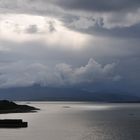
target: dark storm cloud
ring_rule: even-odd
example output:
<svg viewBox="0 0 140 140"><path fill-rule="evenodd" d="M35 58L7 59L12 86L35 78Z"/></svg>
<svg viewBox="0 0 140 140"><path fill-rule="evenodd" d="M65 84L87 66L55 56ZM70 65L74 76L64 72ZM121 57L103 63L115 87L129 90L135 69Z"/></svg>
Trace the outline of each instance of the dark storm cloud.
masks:
<svg viewBox="0 0 140 140"><path fill-rule="evenodd" d="M56 8L60 7L65 9L74 10L90 11L97 12L115 12L126 11L128 12L137 10L140 6L140 1L138 0L69 0L71 1L65 0L12 0L14 1L6 0L1 0L0 3L0 7L3 8L7 8L8 10L13 9L17 10L17 8L19 13L19 9L20 10L25 13L28 12L32 13L36 11L39 14L41 11L43 15L51 10L51 12L57 13L58 11L58 9Z"/></svg>
<svg viewBox="0 0 140 140"><path fill-rule="evenodd" d="M111 37L128 38L140 38L140 23L133 24L128 26L127 23L120 26L115 25L114 27L109 27L111 28L105 27L105 23L104 18L101 17L96 19L97 18L83 18L81 21L80 17L68 16L70 17L65 17L61 20L65 23L65 26L73 30L78 30L76 31L80 32L96 36L104 36Z"/></svg>
<svg viewBox="0 0 140 140"><path fill-rule="evenodd" d="M69 0L71 1L65 0L54 0L57 4L64 8L79 10L95 11L98 12L106 12L123 11L136 10L140 5L140 1L138 0Z"/></svg>
<svg viewBox="0 0 140 140"><path fill-rule="evenodd" d="M89 29L78 29L76 30L84 33L86 33L97 36L107 36L111 37L126 38L133 38L137 39L135 38L140 38L140 24L135 24L137 25L133 25L129 27L117 27L109 29L105 28L101 26L97 26L99 25L92 27L87 28Z"/></svg>
<svg viewBox="0 0 140 140"><path fill-rule="evenodd" d="M107 37L107 35L111 37L112 36L116 37L120 37L121 39L121 37L128 38L136 38L134 39L139 38L140 38L140 24L135 24L137 25L133 25L129 27L118 27L111 29L99 28L95 28L95 30L93 28L93 31L97 31L96 32L97 34L102 35L106 35Z"/></svg>

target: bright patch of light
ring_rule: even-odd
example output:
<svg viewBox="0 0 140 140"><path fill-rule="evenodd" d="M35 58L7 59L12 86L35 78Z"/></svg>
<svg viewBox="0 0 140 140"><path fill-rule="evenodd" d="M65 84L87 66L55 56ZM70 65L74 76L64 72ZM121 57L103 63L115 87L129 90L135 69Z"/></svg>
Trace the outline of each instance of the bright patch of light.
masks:
<svg viewBox="0 0 140 140"><path fill-rule="evenodd" d="M66 48L75 49L79 49L84 46L87 42L89 38L89 36L73 31L69 30L68 28L64 27L62 22L57 19L50 17L37 16L33 15L17 14L0 14L0 39L5 39L18 42L22 42L36 40L44 41L47 45L48 47L50 44L51 48L54 44L54 46L58 45L59 47ZM32 27L36 28L31 32L32 30L31 27ZM28 33L29 28L31 31L29 32Z"/></svg>

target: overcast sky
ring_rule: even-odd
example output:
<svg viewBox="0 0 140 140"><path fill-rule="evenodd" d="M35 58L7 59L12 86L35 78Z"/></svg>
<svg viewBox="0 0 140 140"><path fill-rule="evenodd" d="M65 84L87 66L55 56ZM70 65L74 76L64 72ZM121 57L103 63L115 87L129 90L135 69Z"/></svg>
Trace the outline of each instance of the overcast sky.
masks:
<svg viewBox="0 0 140 140"><path fill-rule="evenodd" d="M137 93L140 89L139 83L140 83L140 0L0 0L0 88L18 87L31 86L35 84L38 84L42 86L53 87L66 87L81 88L89 90L97 91L101 89L105 91L115 92L113 91Z"/></svg>

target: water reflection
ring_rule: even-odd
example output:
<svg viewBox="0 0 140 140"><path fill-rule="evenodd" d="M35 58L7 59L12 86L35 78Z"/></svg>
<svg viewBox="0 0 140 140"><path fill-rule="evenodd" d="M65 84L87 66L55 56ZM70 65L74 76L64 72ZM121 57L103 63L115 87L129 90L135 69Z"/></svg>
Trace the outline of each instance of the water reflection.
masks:
<svg viewBox="0 0 140 140"><path fill-rule="evenodd" d="M31 105L42 109L36 113L27 113L5 114L0 114L0 119L12 118L13 119L22 119L29 122L29 127L25 129L0 129L0 135L2 140L13 140L17 139L24 140L37 140L41 139L56 140L139 140L140 136L140 104L107 104L89 103L77 102L79 103L73 102L30 102Z"/></svg>

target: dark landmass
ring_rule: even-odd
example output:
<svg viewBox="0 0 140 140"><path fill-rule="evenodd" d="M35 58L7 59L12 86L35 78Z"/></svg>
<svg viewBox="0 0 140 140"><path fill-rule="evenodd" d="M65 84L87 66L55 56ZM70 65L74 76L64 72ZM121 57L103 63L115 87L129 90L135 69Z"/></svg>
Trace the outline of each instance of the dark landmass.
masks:
<svg viewBox="0 0 140 140"><path fill-rule="evenodd" d="M5 120L0 120L0 128L23 128L28 127L28 122L23 122L23 120L21 119L3 119Z"/></svg>
<svg viewBox="0 0 140 140"><path fill-rule="evenodd" d="M1 100L0 103L0 113L23 113L32 112L36 112L38 110L40 109L31 106L25 105L19 105L13 102L6 100Z"/></svg>
<svg viewBox="0 0 140 140"><path fill-rule="evenodd" d="M107 103L140 103L140 100L136 101L130 101L132 100L128 101L111 101Z"/></svg>
<svg viewBox="0 0 140 140"><path fill-rule="evenodd" d="M24 87L0 89L0 97L2 100L7 99L7 100L20 101L84 101L103 102L122 103L140 103L140 95L138 94L127 93L118 91L114 91L114 93L108 91L108 92L103 91L105 90L95 91L96 92L81 89L75 88L58 88L52 87L54 88L48 87L42 87L38 85L33 85L35 86L25 87Z"/></svg>

